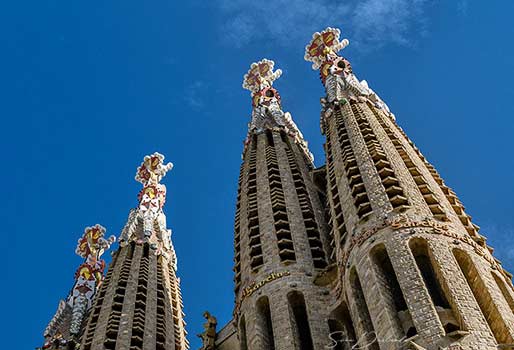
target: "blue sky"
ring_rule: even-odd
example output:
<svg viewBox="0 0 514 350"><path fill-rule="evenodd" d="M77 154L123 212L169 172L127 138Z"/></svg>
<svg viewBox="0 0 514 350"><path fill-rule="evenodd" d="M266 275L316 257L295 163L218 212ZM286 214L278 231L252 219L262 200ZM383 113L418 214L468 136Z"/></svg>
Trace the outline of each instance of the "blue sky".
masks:
<svg viewBox="0 0 514 350"><path fill-rule="evenodd" d="M242 77L251 62L267 57L285 72L275 85L282 95L284 109L290 111L309 143L318 165L323 165L322 138L319 129L319 98L324 92L317 73L303 60L304 48L313 32L337 25L352 44L344 51L359 78L365 80L389 105L401 125L448 182L454 188L506 267L514 273L514 185L512 152L514 148L514 63L512 1L370 0L355 1L281 0L266 2L228 0L192 1L36 1L16 0L0 5L0 113L3 124L1 142L4 158L1 214L7 276L1 288L3 344L4 348L29 349L41 345L43 329L73 284L73 273L82 260L73 251L83 228L100 222L110 233L118 236L141 186L132 178L144 155L158 150L176 165L163 181L168 187L167 215L178 257L191 348L198 349L203 310L211 311L223 326L231 317L233 300L232 265L233 218L242 143L251 111L249 92L241 88Z"/></svg>

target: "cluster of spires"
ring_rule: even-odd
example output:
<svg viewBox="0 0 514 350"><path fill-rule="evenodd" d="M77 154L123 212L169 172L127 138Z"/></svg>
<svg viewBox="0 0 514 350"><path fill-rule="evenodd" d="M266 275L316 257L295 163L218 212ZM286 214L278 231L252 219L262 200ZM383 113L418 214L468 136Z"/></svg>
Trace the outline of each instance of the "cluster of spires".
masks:
<svg viewBox="0 0 514 350"><path fill-rule="evenodd" d="M104 239L106 229L98 224L92 227L86 227L75 252L86 260L80 265L75 275L75 284L66 301L61 301L56 314L47 327L44 333L46 342L40 349L46 349L56 345L64 345L69 342L75 343L78 339L82 323L87 312L91 307L96 291L102 282L105 262L101 257L117 239L113 236ZM137 170L135 179L144 186L138 194L139 206L130 211L128 220L119 237L119 245L124 248L129 242L148 243L156 255L164 255L171 258L176 271L176 257L171 240L171 231L166 226L166 218L162 210L166 199L166 187L159 182L173 166L172 162L165 164L163 154L156 153L146 156ZM269 128L282 128L294 139L304 152L307 159L313 162L313 157L303 136L289 113L282 110L280 94L272 85L282 74L282 70L274 68L275 62L265 58L252 64L243 79L243 87L252 93L252 114L249 126L248 135L253 132L259 133ZM314 33L311 41L306 47L304 59L312 62L312 69L319 69L322 82L327 85L327 78L336 68L346 77L347 87L356 96L365 96L372 99L378 107L383 108L390 113L384 102L370 89L365 81L359 82L354 76L348 61L336 53L349 45L348 39L339 40L340 30L329 27L323 31ZM212 325L207 332L201 336L204 340L208 338L212 342ZM137 222L143 222L142 233L137 230ZM329 96L329 100L339 99L343 100L341 96ZM245 147L250 142L247 136Z"/></svg>
<svg viewBox="0 0 514 350"><path fill-rule="evenodd" d="M311 62L314 70L319 70L322 83L327 87L327 99L322 99L322 104L335 101L338 103L347 97L370 100L377 108L383 109L391 118L396 119L388 107L370 87L365 80L359 81L353 73L350 62L337 53L349 45L349 39L340 39L340 29L328 27L323 32L315 32L310 43L306 46L304 59ZM281 127L285 129L288 134L292 136L304 151L308 159L313 163L313 156L308 148L308 144L293 120L290 113L282 110L280 93L273 87L273 82L282 76L282 69L274 70L275 62L265 58L257 62L252 63L249 70L244 76L242 87L250 91L252 98L252 116L248 128L248 135L252 132L261 132L267 128ZM334 88L334 85L344 83L344 86ZM336 80L332 78L337 75L343 78ZM249 142L248 136L245 141L245 147Z"/></svg>
<svg viewBox="0 0 514 350"><path fill-rule="evenodd" d="M44 331L45 342L43 346L37 349L48 349L54 347L66 346L73 348L78 345L78 340L84 319L93 302L96 292L104 279L105 261L101 257L116 241L116 237L112 235L104 239L106 229L98 223L91 227L86 227L83 234L79 240L75 251L77 255L85 259L75 272L75 283L66 300L61 300L56 313ZM119 241L120 246L125 246L130 241L137 241L138 243L149 242L156 255L172 253L176 270L176 260L170 238L171 231L167 229L164 214L162 210L166 197L166 186L159 182L174 165L171 163L164 164L164 156L156 152L151 155L145 156L143 161L137 170L135 179L144 186L138 195L139 204L137 208L131 210L129 219L121 234ZM143 235L134 232L135 224L139 218L143 223ZM153 228L156 221L160 225L159 236L153 234Z"/></svg>
<svg viewBox="0 0 514 350"><path fill-rule="evenodd" d="M76 253L85 259L75 274L75 283L66 300L61 301L56 314L47 327L44 334L46 342L40 349L58 348L64 345L70 348L77 348L84 319L92 305L95 294L102 282L105 262L101 257L117 239L113 236L104 239L106 229L99 224L86 228L77 245ZM166 199L166 187L159 182L173 166L171 163L164 164L164 156L158 153L145 156L134 178L144 186L138 194L139 206L131 210L127 222L119 236L119 247L126 247L131 241L140 244L146 243L154 255L162 255L169 259L175 272L177 268L176 257L171 240L171 231L167 228L165 216L162 210ZM350 44L347 39L340 40L340 29L330 28L314 33L312 39L305 49L305 60L312 62L312 68L320 71L320 79L326 88L327 96L321 100L323 108L321 120L322 128L326 118L333 113L332 108L336 109L351 101L369 102L393 120L396 119L388 107L374 91L370 88L365 80L359 81L353 72L350 62L337 53ZM275 63L267 58L252 64L244 77L243 87L251 92L252 100L252 114L248 129L248 136L245 142L245 150L250 141L250 136L262 133L269 129L284 131L295 140L307 159L313 162L313 157L302 134L292 119L290 113L283 111L279 92L273 87L273 83L282 75L282 71L275 68ZM205 311L205 332L199 335L203 342L202 350L213 350L216 333L217 319Z"/></svg>

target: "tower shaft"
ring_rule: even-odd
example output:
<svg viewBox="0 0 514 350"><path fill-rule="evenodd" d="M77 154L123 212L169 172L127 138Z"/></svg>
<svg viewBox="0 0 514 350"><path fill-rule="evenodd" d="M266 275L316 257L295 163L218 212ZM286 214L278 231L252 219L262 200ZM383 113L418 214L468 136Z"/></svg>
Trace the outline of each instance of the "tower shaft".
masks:
<svg viewBox="0 0 514 350"><path fill-rule="evenodd" d="M81 345L81 349L85 350L104 349L112 350L119 349L187 349L186 345L182 306L179 284L173 265L168 257L154 255L149 243L137 243L133 241L116 252L105 279L84 328Z"/></svg>
<svg viewBox="0 0 514 350"><path fill-rule="evenodd" d="M254 91L254 108L241 168L235 224L235 262L236 304L234 314L241 349L319 349L325 345L329 334L326 305L331 302L328 288L313 284L314 277L328 265L328 231L324 216L324 210L316 187L311 178L312 163L311 156L301 135L288 114L282 111L278 92L271 87L272 80L261 74L258 78L263 87L259 85ZM253 66L271 74L273 67L266 59Z"/></svg>
<svg viewBox="0 0 514 350"><path fill-rule="evenodd" d="M106 276L102 276L104 264L99 258L116 238L102 239L106 229L98 225L91 228L87 228L77 247L77 253L87 259L77 272L75 285L66 302L62 301L56 314L45 331L46 344L41 349L120 350L186 350L189 346L186 335L182 300L180 292L180 280L177 276L177 260L171 240L171 230L167 229L165 216L162 210L166 197L166 187L159 181L173 165L163 163L164 157L158 153L146 157L137 171L136 179L144 185L139 195L139 206L131 210L126 224L119 238L120 247L114 254Z"/></svg>
<svg viewBox="0 0 514 350"><path fill-rule="evenodd" d="M328 246L323 211L315 186L310 179L305 154L283 130L275 129L252 135L244 157L242 183L244 187L238 205L243 213L239 216L240 234L239 252L236 244L236 256L240 256L241 274L236 279L237 290L235 315L239 321L240 332L245 332L248 349L291 349L291 344L295 344L294 349L302 349L306 346L317 348L323 345L328 335L328 326L324 320L327 316L321 305L329 301L326 288L314 285L312 281L316 273L327 266L327 257L324 247Z"/></svg>
<svg viewBox="0 0 514 350"><path fill-rule="evenodd" d="M396 123L394 116L383 101L370 89L365 81L360 82L353 73L349 62L336 54L339 43L339 31L330 28L323 32L314 34L313 42L307 47L306 59L314 61L314 68L318 68L327 91L323 104L321 126L326 139L326 180L339 275L334 284L342 303L348 304L349 314L337 320L340 325L347 324L350 315L357 338L366 342L374 349L401 349L405 346L416 349L494 349L514 342L513 288L510 275L504 271L469 216L460 201Z"/></svg>

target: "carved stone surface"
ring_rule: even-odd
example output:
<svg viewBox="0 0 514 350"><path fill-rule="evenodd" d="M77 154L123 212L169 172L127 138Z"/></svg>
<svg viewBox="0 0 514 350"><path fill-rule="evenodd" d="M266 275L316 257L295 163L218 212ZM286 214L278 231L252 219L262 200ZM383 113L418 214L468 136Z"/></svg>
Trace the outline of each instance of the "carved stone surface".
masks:
<svg viewBox="0 0 514 350"><path fill-rule="evenodd" d="M170 238L172 233L167 227L166 222L166 217L162 209L166 201L166 186L160 182L167 172L173 168L172 163L164 164L164 156L156 152L156 153L144 157L142 164L138 167L135 179L144 185L138 195L139 204L138 208L131 210L127 222L124 227L120 236L120 246L126 246L131 240L138 243L149 242L155 255L164 255L170 259L176 269L176 255ZM137 229L142 226L142 230Z"/></svg>
<svg viewBox="0 0 514 350"><path fill-rule="evenodd" d="M203 326L205 331L197 336L202 339L202 345L201 350L214 350L215 348L216 329L217 323L217 319L213 316L206 310L203 315L206 320Z"/></svg>
<svg viewBox="0 0 514 350"><path fill-rule="evenodd" d="M272 83L280 74L272 75L273 65L266 61L253 65L244 86L253 92L253 114L243 155L236 211L235 242L236 301L233 320L216 335L215 348L221 350L360 348L376 350L437 350L448 349L471 350L490 350L509 347L514 335L514 290L510 274L504 271L458 199L397 124L388 107L364 80L358 80L349 61L337 53L350 43L340 39L340 31L334 27L315 34L306 48L305 58L318 70L327 94L321 100L322 106L320 126L325 137L326 166L315 171L305 166L314 182L306 188L321 195L323 201L316 202L314 207L318 213L327 213L323 248L329 257L325 268L312 269L316 254L308 254L308 241L302 240L302 216L295 187L300 181L290 172L294 168L288 160L291 134L286 133L280 98ZM298 324L298 304L290 299L298 291L305 297L307 319ZM294 252L286 260L282 259L283 250ZM300 333L312 336L313 346Z"/></svg>
<svg viewBox="0 0 514 350"><path fill-rule="evenodd" d="M313 68L318 69L327 94L322 100L321 127L327 138L327 185L327 192L333 224L337 216L344 217L343 227L349 232L336 251L336 262L340 276L334 284L334 297L348 304L357 337L369 338L369 334L375 334L380 349L495 349L498 344L508 344L514 337L514 320L512 296L514 291L510 275L492 255L477 227L464 212L462 204L396 123L394 117L385 103L371 90L366 82L357 79L348 60L338 55L338 51L348 44L347 40L339 41L340 31L329 27L321 33L315 33L306 50L306 60L313 62ZM366 216L358 215L365 194L372 209Z"/></svg>
<svg viewBox="0 0 514 350"><path fill-rule="evenodd" d="M514 288L511 275L504 270L457 197L398 125L388 107L366 82L357 78L349 61L338 53L349 44L334 27L314 34L304 56L318 71L327 94L321 98L322 107L320 125L325 138L326 165L315 170L307 143L289 113L283 111L280 94L272 85L283 73L274 69L274 62L266 59L253 63L244 78L243 87L252 93L252 114L244 147L237 197L234 242L235 302L232 320L218 331L216 318L206 311L204 329L200 335L203 350L260 350L347 349L366 348L372 350L494 350L511 348L514 343ZM173 165L164 163L164 156L155 153L145 157L135 177L144 186L120 236L120 245L104 279L102 254L115 240L102 238L105 231L100 225L87 228L77 247L77 253L86 260L77 270L75 284L67 299L62 301L45 331L45 349L116 350L183 350L188 348L176 258L163 210L167 188L160 182Z"/></svg>
<svg viewBox="0 0 514 350"><path fill-rule="evenodd" d="M283 112L281 105L281 100L279 92L272 86L274 81L280 77L283 72L279 69L273 72L274 66L274 62L267 59L263 59L260 61L252 64L243 81L243 88L250 90L252 93L252 118L249 124L249 136L253 133L260 133L267 129L277 128L275 127L283 128L295 141L302 149L307 157L312 161L313 157L308 148L307 143L304 139L302 134L294 122L289 112ZM249 137L246 138L245 145L249 144Z"/></svg>
<svg viewBox="0 0 514 350"><path fill-rule="evenodd" d="M158 153L145 157L136 174L136 180L142 183L143 187L138 196L138 206L130 211L129 217L120 237L120 247L115 253L105 278L103 280L104 261L99 259L101 255L114 241L114 237L103 239L105 229L98 225L86 229L77 246L77 254L87 259L77 270L75 285L66 302L61 302L58 310L45 332L46 342L43 349L115 350L120 349L161 350L186 350L189 346L186 335L180 283L177 273L176 257L170 238L171 230L167 229L166 219L163 209L166 198L166 187L159 182L172 167L172 163L164 164L164 156Z"/></svg>

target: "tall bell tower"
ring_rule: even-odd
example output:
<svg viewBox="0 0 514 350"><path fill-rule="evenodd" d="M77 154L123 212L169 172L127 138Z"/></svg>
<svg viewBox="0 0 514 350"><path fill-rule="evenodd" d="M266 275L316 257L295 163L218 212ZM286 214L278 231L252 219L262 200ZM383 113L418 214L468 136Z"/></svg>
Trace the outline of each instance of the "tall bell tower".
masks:
<svg viewBox="0 0 514 350"><path fill-rule="evenodd" d="M236 303L234 314L239 336L240 349L320 349L326 342L329 333L325 305L328 301L329 293L327 289L315 285L312 281L317 273L327 267L329 260L328 230L319 192L311 178L312 156L303 137L288 112L283 112L280 95L272 84L281 74L281 70L274 70L274 62L265 59L253 64L244 78L243 87L251 91L253 111L244 149L239 181L235 223L235 281Z"/></svg>
<svg viewBox="0 0 514 350"><path fill-rule="evenodd" d="M42 349L119 350L186 350L189 346L186 337L185 325L175 252L170 239L171 231L167 227L165 214L162 209L166 198L166 186L160 183L161 179L172 167L172 163L164 164L164 156L158 153L145 157L136 174L136 180L142 183L143 187L138 196L139 204L137 208L131 210L126 224L119 238L119 248L114 254L106 276L103 279L101 266L95 270L93 285L97 286L89 297L87 288L74 288L66 304L61 303L45 334L47 341ZM94 252L94 240L88 238L93 235L86 228L86 234L79 243L80 252ZM106 248L111 242L97 237L97 243ZM76 286L82 282L83 271L79 269ZM90 266L88 257L86 269ZM103 236L102 228L94 227L101 231Z"/></svg>
<svg viewBox="0 0 514 350"><path fill-rule="evenodd" d="M315 34L306 48L305 57L319 73L327 94L322 100L321 127L325 137L327 194L332 223L339 277L333 283L341 304L348 306L349 312L336 318L338 329L344 330L352 324L360 345L367 344L369 349L498 349L511 348L514 341L514 291L510 275L502 268L469 216L458 198L398 125L388 107L366 82L357 80L349 61L337 53L349 44L348 39L340 40L340 30L331 28Z"/></svg>

